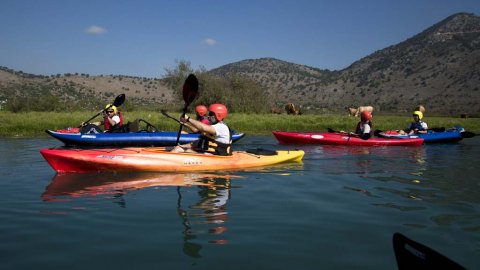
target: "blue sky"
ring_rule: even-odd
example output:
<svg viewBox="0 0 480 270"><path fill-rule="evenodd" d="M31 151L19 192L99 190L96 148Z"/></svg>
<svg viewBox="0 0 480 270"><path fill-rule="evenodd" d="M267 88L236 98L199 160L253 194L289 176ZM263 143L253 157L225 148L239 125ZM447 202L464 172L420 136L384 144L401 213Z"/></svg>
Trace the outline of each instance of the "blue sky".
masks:
<svg viewBox="0 0 480 270"><path fill-rule="evenodd" d="M210 69L241 60L270 57L290 62L324 69L339 70L347 67L355 61L385 47L399 43L457 12L468 12L480 16L480 0L256 0L194 0L188 1L134 0L0 0L0 65L29 73L47 75L62 73L86 73L91 75L114 74L148 77L161 77L165 72L165 68L174 68L178 60L188 60L194 69L200 66Z"/></svg>

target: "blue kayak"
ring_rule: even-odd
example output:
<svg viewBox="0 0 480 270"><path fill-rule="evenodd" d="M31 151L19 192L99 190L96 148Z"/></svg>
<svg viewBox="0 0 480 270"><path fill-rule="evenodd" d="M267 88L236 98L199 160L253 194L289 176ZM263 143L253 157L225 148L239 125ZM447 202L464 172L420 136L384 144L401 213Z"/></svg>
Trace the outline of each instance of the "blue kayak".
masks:
<svg viewBox="0 0 480 270"><path fill-rule="evenodd" d="M399 134L398 131L394 130L379 132L378 135L379 137L390 138L423 138L425 143L439 143L456 142L460 141L465 137L461 135L464 131L463 127L459 126L455 126L455 127L441 131L430 130L425 134L403 135Z"/></svg>
<svg viewBox="0 0 480 270"><path fill-rule="evenodd" d="M151 132L147 131L120 133L96 133L84 134L77 132L66 132L66 130L57 130L59 131L46 130L47 133L53 137L61 141L68 146L93 146L97 147L116 146L171 146L175 145L177 138L177 132L161 131L157 131ZM181 145L199 139L200 134L181 134L179 142ZM232 142L236 142L246 134L232 131Z"/></svg>

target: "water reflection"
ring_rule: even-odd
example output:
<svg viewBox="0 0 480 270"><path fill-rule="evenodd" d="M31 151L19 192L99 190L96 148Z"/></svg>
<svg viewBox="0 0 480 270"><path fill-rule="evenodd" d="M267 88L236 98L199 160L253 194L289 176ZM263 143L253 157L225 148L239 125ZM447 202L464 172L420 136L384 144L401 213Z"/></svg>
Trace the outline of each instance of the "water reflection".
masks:
<svg viewBox="0 0 480 270"><path fill-rule="evenodd" d="M242 178L236 175L226 175L199 173L160 174L156 173L94 173L92 174L56 174L41 196L41 200L48 202L63 202L86 196L94 197L108 195L115 203L124 208L126 203L123 195L133 190L156 187L176 187L177 201L177 212L181 220L183 240L183 252L187 255L194 258L201 258L200 251L204 243L224 245L230 243L224 235L228 230L227 225L228 218L227 203L230 198L231 178ZM207 241L199 240L204 237L210 238Z"/></svg>
<svg viewBox="0 0 480 270"><path fill-rule="evenodd" d="M212 236L208 243L224 245L222 244L228 244L228 239L223 235L228 229L227 224L228 218L227 203L230 198L231 182L230 178L226 177L206 177L201 181L206 184L198 187L198 201L186 204L183 197L181 187L177 187L178 197L177 207L179 216L182 218L182 223L184 227L183 234L184 245L183 250L186 255L196 258L201 257L200 252L202 246L197 238L201 234L206 234L202 231L202 227Z"/></svg>
<svg viewBox="0 0 480 270"><path fill-rule="evenodd" d="M320 159L326 161L319 164L324 166L317 168L325 173L342 175L349 174L357 174L362 175L375 174L380 172L389 173L397 173L415 175L421 175L425 169L426 155L425 149L421 147L359 147L343 146L325 145L303 149L308 157L306 160L311 159L316 161ZM414 171L410 170L414 167Z"/></svg>
<svg viewBox="0 0 480 270"><path fill-rule="evenodd" d="M479 223L480 219L477 209L480 202L480 182L476 177L480 172L478 165L478 154L473 158L471 147L455 144L446 145L429 145L422 147L353 147L331 146L317 146L305 150L308 157L313 158L316 165L315 170L320 170L324 173L340 177L345 189L366 196L372 206L386 208L404 213L415 212L425 212L428 222L424 220L409 221L402 224L409 227L422 228L429 226L431 222L441 226L450 226L454 224L467 231L480 231ZM437 211L441 204L442 211Z"/></svg>
<svg viewBox="0 0 480 270"><path fill-rule="evenodd" d="M131 190L135 190L152 187L167 186L181 186L208 185L208 183L201 182L203 178L213 176L209 174L197 174L193 173L185 174L178 174L140 173L93 173L91 174L58 174L54 176L51 182L46 188L45 192L41 195L42 201L64 201L73 198L85 196L114 195L119 196Z"/></svg>

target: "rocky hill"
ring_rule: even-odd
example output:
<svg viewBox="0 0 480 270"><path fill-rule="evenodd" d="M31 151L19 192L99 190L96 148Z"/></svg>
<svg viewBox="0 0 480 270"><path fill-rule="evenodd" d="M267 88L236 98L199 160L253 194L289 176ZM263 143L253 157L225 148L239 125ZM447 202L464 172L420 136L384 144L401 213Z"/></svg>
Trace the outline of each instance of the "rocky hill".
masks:
<svg viewBox="0 0 480 270"><path fill-rule="evenodd" d="M268 58L235 62L210 71L219 76L227 76L231 74L240 74L253 78L266 86L279 103L291 102L308 107L326 108L330 110L341 110L348 106L372 105L379 111L396 113L409 111L418 104L424 104L430 113L450 115L464 113L480 115L480 17L465 13L460 13L451 16L407 40L374 53L355 62L347 68L339 71L322 70Z"/></svg>
<svg viewBox="0 0 480 270"><path fill-rule="evenodd" d="M46 95L55 95L64 103L81 100L85 104L81 107L97 107L96 101L102 104L107 100L111 100L120 93L125 93L128 98L128 102L135 104L141 104L146 106L161 103L165 103L172 100L172 91L162 80L154 78L135 77L118 75L111 75L91 76L87 74L58 74L50 76L43 76L24 73L21 71L15 71L4 67L0 67L0 101L11 99L15 97L25 97L36 98Z"/></svg>
<svg viewBox="0 0 480 270"><path fill-rule="evenodd" d="M272 58L250 59L228 64L209 71L213 76L226 77L232 75L239 75L254 79L268 90L277 107L291 101L306 110L310 109L343 112L347 106L372 105L380 112L389 113L408 113L414 106L421 104L425 105L429 114L448 115L468 114L480 116L480 17L466 13L459 13L451 16L420 33L398 44L385 48L355 62L344 70L332 71L291 63ZM90 76L86 74L58 74L54 76L38 76L2 67L0 71L0 101L19 95L39 95L51 93L60 97L63 102L80 99L89 100L107 100L111 97L124 92L130 102L145 105L172 102L172 91L162 79L110 75L106 76Z"/></svg>

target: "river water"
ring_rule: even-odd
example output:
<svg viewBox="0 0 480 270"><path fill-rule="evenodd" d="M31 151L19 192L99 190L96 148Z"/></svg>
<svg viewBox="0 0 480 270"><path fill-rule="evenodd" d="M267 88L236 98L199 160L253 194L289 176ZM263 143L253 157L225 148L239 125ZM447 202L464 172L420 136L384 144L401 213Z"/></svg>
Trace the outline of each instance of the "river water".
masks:
<svg viewBox="0 0 480 270"><path fill-rule="evenodd" d="M62 145L53 139L0 139L0 255L1 269L219 269L397 269L392 243L392 233L399 232L443 254L471 270L480 267L480 138L476 137L452 144L427 145L420 147L370 147L292 146L278 145L273 136L247 136L236 145L236 149L259 147L274 149L300 148L306 152L303 162L283 164L272 167L233 172L175 174L143 173L56 174L38 152L40 148Z"/></svg>

